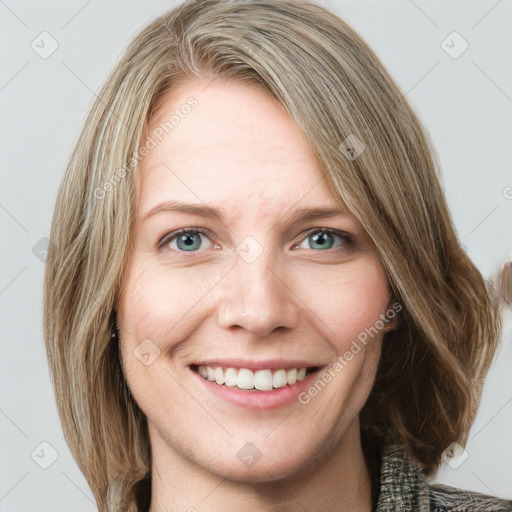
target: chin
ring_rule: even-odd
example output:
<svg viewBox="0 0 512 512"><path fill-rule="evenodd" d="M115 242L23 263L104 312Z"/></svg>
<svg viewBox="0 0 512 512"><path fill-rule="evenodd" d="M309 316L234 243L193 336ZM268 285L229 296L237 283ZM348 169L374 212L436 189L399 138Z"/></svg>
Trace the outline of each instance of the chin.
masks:
<svg viewBox="0 0 512 512"><path fill-rule="evenodd" d="M314 471L327 452L319 443L317 435L308 443L304 438L297 437L305 432L298 433L298 436L291 436L284 433L281 437L277 435L272 440L256 437L252 431L248 436L236 436L236 439L216 447L215 451L205 459L205 451L197 452L198 458L194 457L196 461L202 468L223 478L227 478L231 481L250 484L264 483L279 480L294 479Z"/></svg>
<svg viewBox="0 0 512 512"><path fill-rule="evenodd" d="M302 456L298 457L294 455L284 454L280 457L275 457L265 460L264 455L252 466L248 466L241 462L235 465L231 464L223 465L222 470L218 465L214 472L235 482L251 484L265 483L274 481L287 479L311 472L313 468L310 460L306 459Z"/></svg>

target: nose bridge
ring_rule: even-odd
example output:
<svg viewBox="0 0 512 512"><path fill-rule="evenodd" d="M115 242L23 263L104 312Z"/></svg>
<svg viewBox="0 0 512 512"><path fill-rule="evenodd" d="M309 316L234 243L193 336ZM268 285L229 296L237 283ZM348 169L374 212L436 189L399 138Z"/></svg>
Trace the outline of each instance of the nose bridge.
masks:
<svg viewBox="0 0 512 512"><path fill-rule="evenodd" d="M241 327L260 336L266 336L279 327L294 327L298 319L298 313L294 295L286 282L286 276L279 270L280 266L276 264L277 259L268 251L263 250L257 255L257 248L249 241L246 247L243 242L238 248L235 263L226 277L229 277L223 284L217 310L219 325L224 328L235 326Z"/></svg>

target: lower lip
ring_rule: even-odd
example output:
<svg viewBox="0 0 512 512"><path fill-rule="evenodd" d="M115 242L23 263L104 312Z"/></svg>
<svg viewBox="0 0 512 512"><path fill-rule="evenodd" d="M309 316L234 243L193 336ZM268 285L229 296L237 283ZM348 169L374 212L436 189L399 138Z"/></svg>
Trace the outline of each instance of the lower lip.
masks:
<svg viewBox="0 0 512 512"><path fill-rule="evenodd" d="M189 366L189 369L194 376L200 380L207 390L219 397L238 406L255 410L265 410L279 408L298 400L298 396L312 383L322 369L320 369L307 375L302 381L299 381L292 385L286 385L280 388L267 391L254 390L243 390L236 387L230 387L225 385L221 385L203 378L198 372L193 370Z"/></svg>

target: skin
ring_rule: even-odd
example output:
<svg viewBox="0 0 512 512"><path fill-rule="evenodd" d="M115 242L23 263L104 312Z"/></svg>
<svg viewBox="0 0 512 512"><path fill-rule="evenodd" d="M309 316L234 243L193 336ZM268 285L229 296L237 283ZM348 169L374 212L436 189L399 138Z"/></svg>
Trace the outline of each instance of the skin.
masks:
<svg viewBox="0 0 512 512"><path fill-rule="evenodd" d="M202 358L229 357L261 359L296 357L320 366L335 362L364 329L374 325L391 305L387 278L362 224L348 212L334 217L291 223L288 216L300 208L339 206L322 177L322 167L307 139L271 94L263 88L235 83L195 80L182 84L168 94L151 120L147 132L148 136L192 95L199 104L143 158L137 176L137 217L134 229L134 244L117 308L123 369L133 396L147 417L152 451L152 489L151 512L193 510L214 512L227 509L243 511L345 510L364 512L371 511L371 483L360 440L359 415L373 384L381 349L382 334L393 325L388 323L308 404L296 402L271 410L249 410L214 396L188 367ZM207 218L185 212L161 211L145 218L146 214L163 201L171 200L204 204L221 209L225 218ZM191 252L178 245L176 237L159 248L160 239L176 229L204 227L213 235L195 235L196 248ZM250 264L237 254L237 248L247 236L253 237L263 252ZM147 367L133 353L146 338L161 352ZM250 441L263 456L252 468L242 464L236 453ZM337 234L316 246L313 237L321 227L349 233L353 241Z"/></svg>

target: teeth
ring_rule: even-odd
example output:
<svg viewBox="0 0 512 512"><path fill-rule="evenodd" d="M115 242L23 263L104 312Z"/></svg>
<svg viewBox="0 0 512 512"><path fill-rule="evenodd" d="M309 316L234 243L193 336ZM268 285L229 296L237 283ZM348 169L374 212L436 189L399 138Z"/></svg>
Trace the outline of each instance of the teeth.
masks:
<svg viewBox="0 0 512 512"><path fill-rule="evenodd" d="M254 388L254 374L251 370L241 368L238 373L237 387L241 389L249 390Z"/></svg>
<svg viewBox="0 0 512 512"><path fill-rule="evenodd" d="M230 387L234 387L237 386L238 375L237 371L233 368L228 368L225 372L225 384Z"/></svg>
<svg viewBox="0 0 512 512"><path fill-rule="evenodd" d="M273 379L271 370L259 370L254 373L254 387L259 390L266 391L273 389Z"/></svg>
<svg viewBox="0 0 512 512"><path fill-rule="evenodd" d="M224 384L225 380L224 372L223 372L222 368L218 367L214 369L214 372L215 382L220 385Z"/></svg>
<svg viewBox="0 0 512 512"><path fill-rule="evenodd" d="M288 384L287 379L287 374L286 370L282 369L279 370L273 374L272 379L272 384L274 388L279 388L284 386Z"/></svg>
<svg viewBox="0 0 512 512"><path fill-rule="evenodd" d="M294 369L289 369L287 372L287 383L290 385L292 385L296 383L297 379L297 369L293 368Z"/></svg>
<svg viewBox="0 0 512 512"><path fill-rule="evenodd" d="M265 369L254 371L245 368L237 369L231 367L226 369L219 367L213 367L202 365L197 368L199 374L204 378L211 382L232 387L237 387L244 390L250 390L254 389L266 391L283 387L287 385L292 385L306 377L307 372L307 368L278 369L278 370Z"/></svg>

